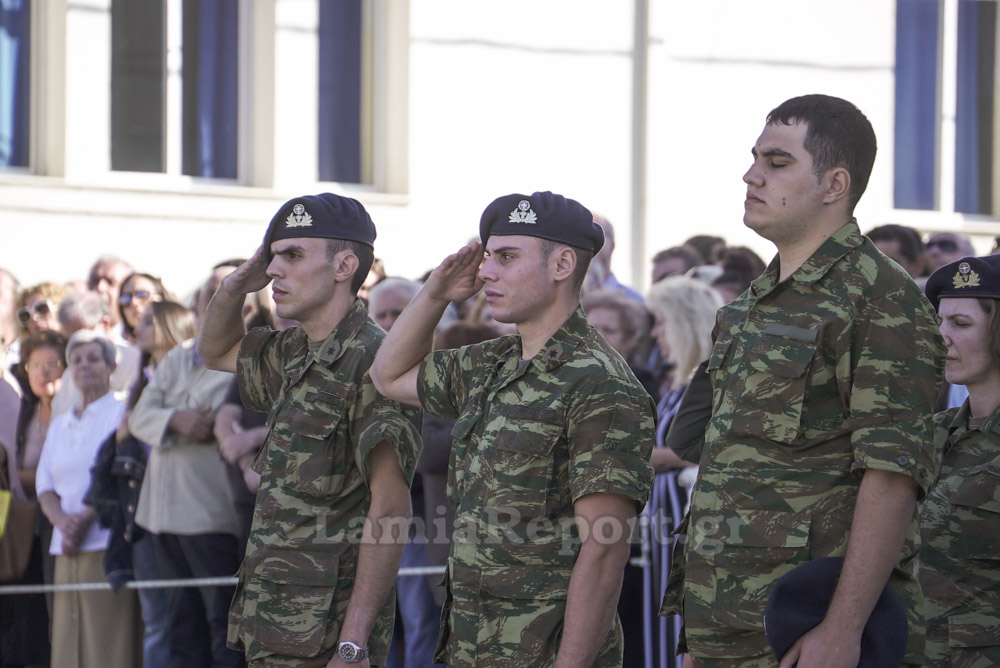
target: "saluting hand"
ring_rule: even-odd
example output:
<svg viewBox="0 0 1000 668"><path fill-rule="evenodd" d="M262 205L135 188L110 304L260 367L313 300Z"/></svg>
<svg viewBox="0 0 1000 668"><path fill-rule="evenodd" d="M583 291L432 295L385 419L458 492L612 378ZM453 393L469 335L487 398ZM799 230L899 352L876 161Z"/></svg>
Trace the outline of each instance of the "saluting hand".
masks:
<svg viewBox="0 0 1000 668"><path fill-rule="evenodd" d="M247 294L259 291L268 285L272 279L266 273L269 262L265 248L262 244L248 260L223 279L223 284L228 291L237 294Z"/></svg>
<svg viewBox="0 0 1000 668"><path fill-rule="evenodd" d="M459 302L467 299L478 292L483 287L483 281L478 278L479 268L483 259L483 248L479 242L472 242L462 248L458 252L448 256L431 274L425 282L425 288L429 297L437 300L453 302Z"/></svg>

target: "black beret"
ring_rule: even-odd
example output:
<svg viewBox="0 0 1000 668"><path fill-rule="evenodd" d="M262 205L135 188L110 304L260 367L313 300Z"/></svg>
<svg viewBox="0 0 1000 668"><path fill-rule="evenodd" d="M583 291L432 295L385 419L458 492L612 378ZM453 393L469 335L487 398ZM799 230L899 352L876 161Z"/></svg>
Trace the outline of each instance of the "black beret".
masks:
<svg viewBox="0 0 1000 668"><path fill-rule="evenodd" d="M270 257L270 246L273 241L291 238L309 237L342 239L360 242L372 247L376 236L375 227L369 215L361 203L354 199L330 193L322 193L314 196L304 196L293 198L281 206L270 222L264 241L265 249Z"/></svg>
<svg viewBox="0 0 1000 668"><path fill-rule="evenodd" d="M769 595L764 616L765 634L778 662L801 636L816 626L824 619L836 588L843 562L842 557L826 557L803 563L779 578L775 583ZM902 662L907 648L908 632L907 614L898 594L887 584L881 594L862 634L859 668L881 668L887 666L899 666Z"/></svg>
<svg viewBox="0 0 1000 668"><path fill-rule="evenodd" d="M930 276L925 285L925 293L936 310L941 298L983 298L1000 299L1000 254L983 257L966 257L941 267Z"/></svg>
<svg viewBox="0 0 1000 668"><path fill-rule="evenodd" d="M537 237L562 243L597 253L605 243L603 229L594 222L592 213L577 201L550 192L536 192L529 196L515 193L497 198L483 212L480 224L480 237L484 247L491 235L520 235Z"/></svg>

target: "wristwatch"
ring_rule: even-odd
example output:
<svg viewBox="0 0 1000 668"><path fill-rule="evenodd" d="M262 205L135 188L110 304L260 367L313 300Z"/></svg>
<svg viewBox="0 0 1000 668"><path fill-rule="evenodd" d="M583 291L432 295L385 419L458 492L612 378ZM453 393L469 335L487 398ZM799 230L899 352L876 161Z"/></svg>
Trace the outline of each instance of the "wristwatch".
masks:
<svg viewBox="0 0 1000 668"><path fill-rule="evenodd" d="M356 643L348 641L340 641L337 647L338 656L346 663L358 663L369 657L370 652L368 647L362 648Z"/></svg>

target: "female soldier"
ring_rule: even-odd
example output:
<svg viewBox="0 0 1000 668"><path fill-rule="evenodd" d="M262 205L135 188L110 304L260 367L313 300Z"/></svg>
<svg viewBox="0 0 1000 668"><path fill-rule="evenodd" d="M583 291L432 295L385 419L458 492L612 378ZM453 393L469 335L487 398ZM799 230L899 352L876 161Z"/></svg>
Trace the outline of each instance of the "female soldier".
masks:
<svg viewBox="0 0 1000 668"><path fill-rule="evenodd" d="M947 345L945 376L949 383L967 386L970 395L963 405L936 414L935 440L941 463L938 476L928 493L921 515L922 548L918 575L926 598L927 630L926 658L928 666L1000 666L1000 640L995 633L1000 623L1000 484L1000 255L982 258L968 257L940 268L927 280L926 293L937 310L941 332Z"/></svg>

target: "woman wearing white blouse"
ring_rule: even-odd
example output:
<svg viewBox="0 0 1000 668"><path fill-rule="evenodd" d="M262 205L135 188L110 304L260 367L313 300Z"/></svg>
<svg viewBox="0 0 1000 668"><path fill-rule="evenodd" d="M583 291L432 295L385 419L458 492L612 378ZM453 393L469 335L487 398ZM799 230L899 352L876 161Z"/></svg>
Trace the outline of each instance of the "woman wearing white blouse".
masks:
<svg viewBox="0 0 1000 668"><path fill-rule="evenodd" d="M93 510L82 503L90 484L90 472L101 443L116 429L122 418L124 406L110 390L110 377L115 365L115 346L100 334L83 329L73 336L66 347L69 370L82 395L82 401L71 411L55 417L49 428L37 470L36 487L41 508L54 527L50 553L56 555L55 584L67 584L104 581L102 562L110 533L95 523ZM134 591L122 590L116 593L101 591L80 591L58 592L54 595L52 629L52 666L81 667L137 665L139 654L137 645L139 616Z"/></svg>

